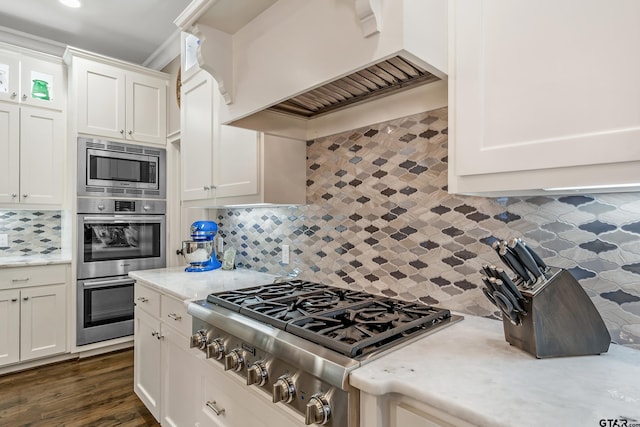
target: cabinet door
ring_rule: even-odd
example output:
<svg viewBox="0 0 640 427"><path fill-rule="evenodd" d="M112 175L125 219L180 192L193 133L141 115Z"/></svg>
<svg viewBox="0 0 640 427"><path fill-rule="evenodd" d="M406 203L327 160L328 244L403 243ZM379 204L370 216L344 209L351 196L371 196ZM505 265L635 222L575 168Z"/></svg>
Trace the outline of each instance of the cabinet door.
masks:
<svg viewBox="0 0 640 427"><path fill-rule="evenodd" d="M181 146L182 172L183 176L182 183L182 200L197 200L210 198L214 195L211 189L213 183L213 144L215 124L214 119L214 97L215 85L212 77L204 71L200 71L197 75L182 86L181 107Z"/></svg>
<svg viewBox="0 0 640 427"><path fill-rule="evenodd" d="M16 104L2 103L0 106L0 203L7 203L18 202L19 186L19 173L20 175L19 163L20 156L19 149L20 138L19 117L19 108Z"/></svg>
<svg viewBox="0 0 640 427"><path fill-rule="evenodd" d="M223 125L219 130L219 137L214 145L215 175L216 198L231 197L257 194L259 192L260 150L259 133L252 130Z"/></svg>
<svg viewBox="0 0 640 427"><path fill-rule="evenodd" d="M198 360L189 349L189 339L163 324L162 329L162 360L161 364L163 375L162 391L163 395L162 402L162 425L172 427L191 426L195 425L197 408L196 401L195 384L197 384Z"/></svg>
<svg viewBox="0 0 640 427"><path fill-rule="evenodd" d="M20 199L22 203L39 204L62 204L64 188L65 132L64 114L59 111L25 107L21 107L20 172Z"/></svg>
<svg viewBox="0 0 640 427"><path fill-rule="evenodd" d="M0 366L17 362L19 361L20 341L20 305L19 301L20 293L18 290L9 290L5 291L0 291Z"/></svg>
<svg viewBox="0 0 640 427"><path fill-rule="evenodd" d="M67 293L66 295L67 284L62 284L21 289L21 313L20 317L21 341L21 361L23 361L66 352L66 320L67 314L66 305Z"/></svg>
<svg viewBox="0 0 640 427"><path fill-rule="evenodd" d="M160 321L156 318L150 316L137 307L135 308L134 329L134 391L156 419L160 421L161 364L161 342L158 338L160 335Z"/></svg>
<svg viewBox="0 0 640 427"><path fill-rule="evenodd" d="M0 101L4 101L19 102L19 93L20 89L19 84L19 59L17 54L5 51L0 51Z"/></svg>
<svg viewBox="0 0 640 427"><path fill-rule="evenodd" d="M29 57L27 56L21 56L21 77L20 100L23 104L61 110L65 109L66 101L66 87L63 64Z"/></svg>
<svg viewBox="0 0 640 427"><path fill-rule="evenodd" d="M197 411L198 423L199 427L236 427L240 426L265 427L279 426L286 427L295 427L304 425L302 416L297 414L280 404L275 408L268 394L247 386L241 378L230 372L224 372L221 364L216 361L201 359L197 401L198 405Z"/></svg>
<svg viewBox="0 0 640 427"><path fill-rule="evenodd" d="M126 138L129 140L166 145L166 109L167 81L158 78L129 72L126 79Z"/></svg>
<svg viewBox="0 0 640 427"><path fill-rule="evenodd" d="M78 132L102 136L109 138L125 138L125 104L125 71L115 67L78 58L75 58L73 66L75 67L74 75L76 80L75 85L77 89L77 100Z"/></svg>
<svg viewBox="0 0 640 427"><path fill-rule="evenodd" d="M548 169L547 177L542 173L536 176L546 181L561 168L578 168L592 165L617 164L640 160L638 140L640 136L640 79L640 56L632 53L640 49L640 28L637 24L640 2L626 1L614 3L572 0L562 4L549 0L521 3L496 0L455 0L450 6L450 40L453 57L449 86L453 170L457 176L466 177ZM578 185L606 184L609 177L583 173L574 179ZM486 191L506 186L505 179L495 179L481 184ZM542 182L529 176L528 188L554 188L553 182ZM637 183L637 167L627 179Z"/></svg>

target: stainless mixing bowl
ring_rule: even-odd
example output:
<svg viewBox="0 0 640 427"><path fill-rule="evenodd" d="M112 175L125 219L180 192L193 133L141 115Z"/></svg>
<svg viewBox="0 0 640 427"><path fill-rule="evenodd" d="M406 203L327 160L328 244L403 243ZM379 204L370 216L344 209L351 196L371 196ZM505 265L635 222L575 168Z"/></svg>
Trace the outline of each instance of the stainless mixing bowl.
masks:
<svg viewBox="0 0 640 427"><path fill-rule="evenodd" d="M214 241L192 241L182 241L182 253L186 261L190 263L203 263L209 260L214 250Z"/></svg>

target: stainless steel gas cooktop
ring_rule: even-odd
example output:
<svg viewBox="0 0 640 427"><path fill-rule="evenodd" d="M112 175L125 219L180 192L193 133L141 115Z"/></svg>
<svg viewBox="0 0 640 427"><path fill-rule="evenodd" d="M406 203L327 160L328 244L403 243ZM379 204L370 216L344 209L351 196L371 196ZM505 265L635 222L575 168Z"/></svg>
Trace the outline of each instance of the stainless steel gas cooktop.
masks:
<svg viewBox="0 0 640 427"><path fill-rule="evenodd" d="M235 372L245 378L247 385L259 387L271 396L274 403L284 404L304 415L306 424L337 426L355 426L357 422L357 392L348 385L348 374L365 362L462 319L448 310L414 302L408 302L301 280L293 280L288 282L269 284L240 290L220 292L209 295L206 300L196 301L189 305L189 313L194 316L194 333L191 343L205 352L208 358L220 360L226 370Z"/></svg>

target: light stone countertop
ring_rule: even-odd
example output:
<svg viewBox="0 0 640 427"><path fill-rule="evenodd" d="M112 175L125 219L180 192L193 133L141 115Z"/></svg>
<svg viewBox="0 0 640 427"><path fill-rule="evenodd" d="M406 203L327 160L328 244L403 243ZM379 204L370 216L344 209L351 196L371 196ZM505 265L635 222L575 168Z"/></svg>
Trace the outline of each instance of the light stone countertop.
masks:
<svg viewBox="0 0 640 427"><path fill-rule="evenodd" d="M145 270L130 272L129 277L143 282L151 287L185 301L203 299L209 294L213 292L251 287L272 282L277 276L245 269L226 270L218 269L206 272L185 272L185 267L179 267Z"/></svg>
<svg viewBox="0 0 640 427"><path fill-rule="evenodd" d="M601 355L539 359L505 342L501 321L466 315L464 320L366 364L351 374L349 383L364 392L378 396L390 393L398 393L432 406L475 425L490 426L599 426L601 419L619 419L626 417L637 420L629 423L640 425L640 351L612 344L608 352Z"/></svg>
<svg viewBox="0 0 640 427"><path fill-rule="evenodd" d="M72 260L70 255L62 254L35 254L33 255L24 255L4 257L0 257L0 268L22 267L59 264L71 263Z"/></svg>

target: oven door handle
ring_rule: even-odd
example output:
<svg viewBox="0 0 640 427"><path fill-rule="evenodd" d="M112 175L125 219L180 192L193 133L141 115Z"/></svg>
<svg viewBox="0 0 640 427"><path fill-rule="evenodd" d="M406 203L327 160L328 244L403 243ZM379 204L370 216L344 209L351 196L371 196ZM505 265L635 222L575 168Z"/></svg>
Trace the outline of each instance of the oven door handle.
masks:
<svg viewBox="0 0 640 427"><path fill-rule="evenodd" d="M84 289L92 289L106 287L114 285L121 285L129 283L133 285L136 281L132 279L117 279L115 280L93 281L88 281L84 282Z"/></svg>
<svg viewBox="0 0 640 427"><path fill-rule="evenodd" d="M165 216L163 215L154 215L138 216L120 215L115 216L86 216L83 221L84 223L99 222L103 222L107 221L117 223L142 222L148 223L150 222L154 222L154 219L159 219Z"/></svg>

